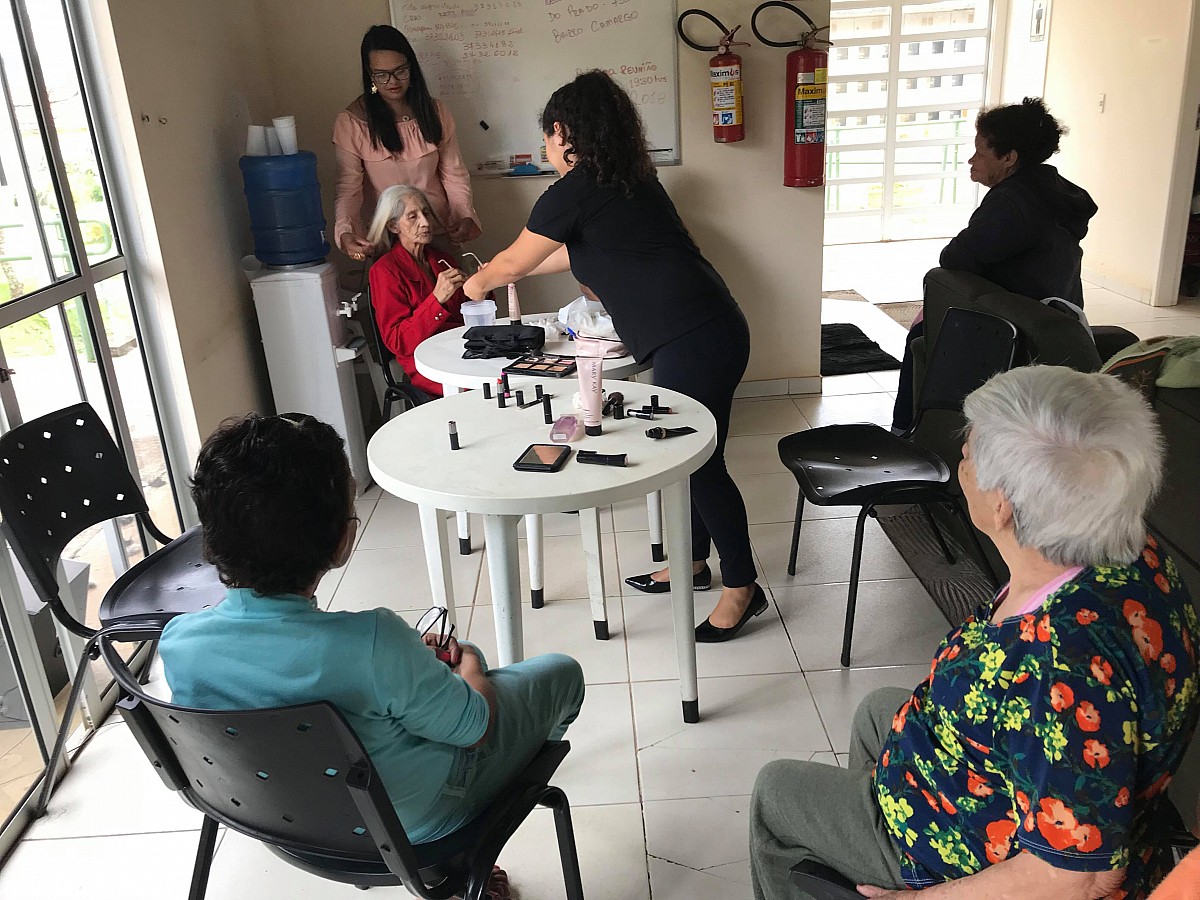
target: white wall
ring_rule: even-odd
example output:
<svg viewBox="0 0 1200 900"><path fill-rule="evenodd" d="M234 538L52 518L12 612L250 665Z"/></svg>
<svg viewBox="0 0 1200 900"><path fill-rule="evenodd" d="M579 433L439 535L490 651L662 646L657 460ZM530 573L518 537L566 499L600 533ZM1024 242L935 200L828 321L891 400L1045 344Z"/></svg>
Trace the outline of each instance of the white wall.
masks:
<svg viewBox="0 0 1200 900"><path fill-rule="evenodd" d="M1025 96L1041 96L1044 92L1047 59L1048 35L1053 23L1053 7L1048 0L1046 6L1049 16L1044 30L1045 34L1041 40L1035 40L1031 37L1034 0L1008 0L1005 11L1006 21L997 23L998 29L1003 34L1004 42L1003 66L1000 76L999 104L1019 103Z"/></svg>
<svg viewBox="0 0 1200 900"><path fill-rule="evenodd" d="M1101 14L1094 0L1054 0L1047 63L1045 97L1054 114L1072 128L1060 155L1051 160L1066 176L1089 191L1100 209L1083 244L1085 275L1127 295L1155 305L1172 305L1178 298L1159 283L1173 192L1178 190L1175 160L1184 106L1194 7L1188 0L1107 0ZM1105 111L1098 109L1099 94L1106 95ZM1190 131L1194 108L1186 114Z"/></svg>
<svg viewBox="0 0 1200 900"><path fill-rule="evenodd" d="M740 50L745 60L748 139L740 144L721 146L711 142L707 56L681 45L680 62L683 165L661 169L661 178L699 244L730 285L752 326L753 350L747 381L813 376L819 372L819 320L823 217L823 190L782 188L782 135L784 51L756 44ZM333 151L328 139L335 114L359 93L358 45L367 26L389 21L388 0L258 0L278 111L298 115L300 144L318 153L327 217L332 218ZM510 243L525 223L530 208L549 182L537 179L475 180L475 200L486 234L470 248L485 258ZM520 295L526 312L559 307L577 294L576 284L565 275L525 281ZM738 0L715 0L704 6L731 26L740 21L748 32L750 6ZM804 6L817 21L827 21L827 2Z"/></svg>

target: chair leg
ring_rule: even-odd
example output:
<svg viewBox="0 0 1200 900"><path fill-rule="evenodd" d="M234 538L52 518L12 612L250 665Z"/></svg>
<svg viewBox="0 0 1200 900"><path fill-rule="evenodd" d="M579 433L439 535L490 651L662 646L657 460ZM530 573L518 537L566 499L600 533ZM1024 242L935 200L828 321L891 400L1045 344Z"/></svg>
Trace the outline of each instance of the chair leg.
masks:
<svg viewBox="0 0 1200 900"><path fill-rule="evenodd" d="M205 816L202 826L191 883L189 895L189 900L204 900L206 894L216 842L218 831L218 822L213 818Z"/></svg>
<svg viewBox="0 0 1200 900"><path fill-rule="evenodd" d="M796 565L798 550L798 545L802 522L804 506L804 496L802 491L798 491L797 501L788 567L788 574L792 576L796 575Z"/></svg>
<svg viewBox="0 0 1200 900"><path fill-rule="evenodd" d="M857 519L853 550L841 659L841 665L849 668L854 619L855 615L865 522L868 515L874 515L873 507L865 506L861 509Z"/></svg>
<svg viewBox="0 0 1200 900"><path fill-rule="evenodd" d="M43 785L37 802L31 811L32 818L39 818L45 813L53 791L58 766L62 758L70 731L74 711L78 706L88 666L95 650L95 639L91 638L82 648L80 662L77 668L69 697L57 735L54 747L45 771Z"/></svg>
<svg viewBox="0 0 1200 900"><path fill-rule="evenodd" d="M569 900L583 900L584 896L578 857L570 811L569 803L565 794L560 788L550 786L540 803L553 809L560 856L563 871L565 887L565 897Z"/></svg>
<svg viewBox="0 0 1200 900"><path fill-rule="evenodd" d="M948 501L953 511L964 525L969 538L972 543L977 558L982 564L993 586L999 588L1000 580L984 550L968 514L962 507L959 498L950 498Z"/></svg>
<svg viewBox="0 0 1200 900"><path fill-rule="evenodd" d="M933 533L941 551L946 561L949 565L956 565L956 559L952 553L941 531L927 505L923 503L918 504L929 526Z"/></svg>
<svg viewBox="0 0 1200 900"><path fill-rule="evenodd" d="M385 423L390 421L390 417L393 400L391 396L385 393L385 396L383 404L382 418Z"/></svg>

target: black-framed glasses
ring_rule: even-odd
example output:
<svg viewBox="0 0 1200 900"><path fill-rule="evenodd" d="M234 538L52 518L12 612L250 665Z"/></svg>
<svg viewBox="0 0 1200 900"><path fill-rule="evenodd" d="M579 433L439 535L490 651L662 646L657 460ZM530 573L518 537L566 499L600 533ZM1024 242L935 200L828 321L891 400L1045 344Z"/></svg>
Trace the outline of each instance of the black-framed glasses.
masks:
<svg viewBox="0 0 1200 900"><path fill-rule="evenodd" d="M387 85L394 79L399 82L406 79L410 76L411 67L408 63L390 70L374 70L370 71L370 77L373 82L378 85Z"/></svg>
<svg viewBox="0 0 1200 900"><path fill-rule="evenodd" d="M447 651L450 643L454 636L455 626L449 622L447 607L434 606L425 612L418 621L416 628L423 638L429 634L436 639L435 649L439 651Z"/></svg>

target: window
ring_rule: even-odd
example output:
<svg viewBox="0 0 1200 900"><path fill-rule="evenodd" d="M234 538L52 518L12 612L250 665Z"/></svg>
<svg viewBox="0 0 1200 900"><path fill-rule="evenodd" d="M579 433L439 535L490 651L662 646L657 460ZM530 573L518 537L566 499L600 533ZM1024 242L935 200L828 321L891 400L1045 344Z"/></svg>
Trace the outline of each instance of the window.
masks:
<svg viewBox="0 0 1200 900"><path fill-rule="evenodd" d="M847 84L844 82L838 82L834 84L834 92L840 94L847 92Z"/></svg>
<svg viewBox="0 0 1200 900"><path fill-rule="evenodd" d="M951 76L951 86L955 87L959 87L963 86L964 82L964 74L956 74Z"/></svg>
<svg viewBox="0 0 1200 900"><path fill-rule="evenodd" d="M933 41L931 46L933 54L942 54L944 51L944 40L939 40L937 41Z"/></svg>
<svg viewBox="0 0 1200 900"><path fill-rule="evenodd" d="M866 81L860 81L856 83L856 90L861 93L863 92L867 92L869 88L869 83Z"/></svg>
<svg viewBox="0 0 1200 900"><path fill-rule="evenodd" d="M967 41L964 39L956 39L953 43L953 51L956 53L962 53L966 52L967 46Z"/></svg>
<svg viewBox="0 0 1200 900"><path fill-rule="evenodd" d="M920 42L913 42L907 44L907 53L909 56L920 55Z"/></svg>
<svg viewBox="0 0 1200 900"><path fill-rule="evenodd" d="M905 88L911 90L917 89L918 79L914 78L906 78L905 81Z"/></svg>
<svg viewBox="0 0 1200 900"><path fill-rule="evenodd" d="M933 76L928 78L928 86L931 88L940 88L942 85L942 76Z"/></svg>
<svg viewBox="0 0 1200 900"><path fill-rule="evenodd" d="M867 46L864 46L857 48L857 58L861 60L869 59L871 50L871 47Z"/></svg>
<svg viewBox="0 0 1200 900"><path fill-rule="evenodd" d="M845 47L837 47L835 50L835 58L840 61L848 60L849 54L849 48Z"/></svg>

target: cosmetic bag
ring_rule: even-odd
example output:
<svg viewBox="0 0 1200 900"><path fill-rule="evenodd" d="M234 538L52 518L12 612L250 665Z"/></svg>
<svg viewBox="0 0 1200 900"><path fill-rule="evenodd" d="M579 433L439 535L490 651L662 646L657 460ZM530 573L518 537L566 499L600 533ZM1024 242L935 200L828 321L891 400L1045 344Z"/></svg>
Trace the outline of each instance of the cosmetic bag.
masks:
<svg viewBox="0 0 1200 900"><path fill-rule="evenodd" d="M487 359L503 357L514 359L528 353L542 350L545 342L545 330L538 326L509 324L505 325L473 326L464 333L465 344L463 359Z"/></svg>

